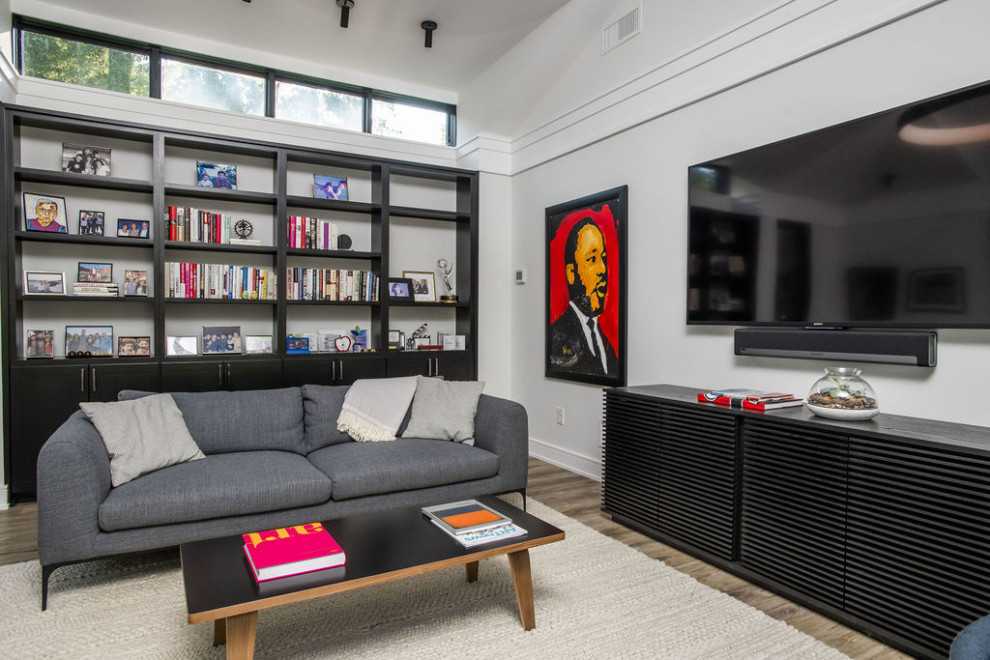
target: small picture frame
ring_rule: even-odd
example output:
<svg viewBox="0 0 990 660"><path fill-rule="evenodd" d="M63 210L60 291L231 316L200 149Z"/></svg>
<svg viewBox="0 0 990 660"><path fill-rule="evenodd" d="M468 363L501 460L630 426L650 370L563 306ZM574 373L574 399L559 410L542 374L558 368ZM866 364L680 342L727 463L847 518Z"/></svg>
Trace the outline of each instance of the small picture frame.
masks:
<svg viewBox="0 0 990 660"><path fill-rule="evenodd" d="M148 296L148 272L145 270L124 270L124 296Z"/></svg>
<svg viewBox="0 0 990 660"><path fill-rule="evenodd" d="M24 282L24 294L32 296L39 295L65 295L65 276L64 272L47 271L35 271L25 270L23 274Z"/></svg>
<svg viewBox="0 0 990 660"><path fill-rule="evenodd" d="M67 326L65 328L65 357L75 358L80 357L112 357L114 353L113 332L113 326Z"/></svg>
<svg viewBox="0 0 990 660"><path fill-rule="evenodd" d="M49 359L54 357L54 330L48 329L43 330L27 330L24 352L25 359L47 358Z"/></svg>
<svg viewBox="0 0 990 660"><path fill-rule="evenodd" d="M32 231L54 233L68 233L65 201L63 197L24 192L22 197L26 231Z"/></svg>
<svg viewBox="0 0 990 660"><path fill-rule="evenodd" d="M198 355L199 338L195 336L167 336L166 341L166 356L193 356Z"/></svg>
<svg viewBox="0 0 990 660"><path fill-rule="evenodd" d="M217 354L239 354L242 352L240 326L203 326L202 355Z"/></svg>
<svg viewBox="0 0 990 660"><path fill-rule="evenodd" d="M237 170L236 165L197 161L196 165L197 171L197 186L204 187L235 190L237 189Z"/></svg>
<svg viewBox="0 0 990 660"><path fill-rule="evenodd" d="M146 220L129 219L121 218L117 220L117 229L116 236L119 238L136 238L145 239L149 238L150 221Z"/></svg>
<svg viewBox="0 0 990 660"><path fill-rule="evenodd" d="M296 335L287 335L287 354L306 354L310 353L310 338Z"/></svg>
<svg viewBox="0 0 990 660"><path fill-rule="evenodd" d="M414 301L413 292L413 281L409 278L389 278L388 289L388 299L391 301Z"/></svg>
<svg viewBox="0 0 990 660"><path fill-rule="evenodd" d="M245 335L244 340L244 348L246 354L269 354L273 353L273 340L272 335Z"/></svg>
<svg viewBox="0 0 990 660"><path fill-rule="evenodd" d="M417 302L436 302L435 277L433 271L407 271L403 270L403 278L409 278L412 282L413 299Z"/></svg>
<svg viewBox="0 0 990 660"><path fill-rule="evenodd" d="M314 174L314 197L323 199L348 200L348 196L347 179Z"/></svg>
<svg viewBox="0 0 990 660"><path fill-rule="evenodd" d="M404 350L405 346L405 334L403 331L395 329L390 329L388 332L388 341L387 345L390 350Z"/></svg>
<svg viewBox="0 0 990 660"><path fill-rule="evenodd" d="M151 341L149 336L127 336L118 338L118 346L117 355L120 357L138 357L151 355Z"/></svg>
<svg viewBox="0 0 990 660"><path fill-rule="evenodd" d="M111 152L110 148L62 143L62 171L72 173L100 176L111 176Z"/></svg>
<svg viewBox="0 0 990 660"><path fill-rule="evenodd" d="M78 262L78 267L77 282L89 282L110 283L113 281L112 276L112 271L113 267L111 263L83 262Z"/></svg>
<svg viewBox="0 0 990 660"><path fill-rule="evenodd" d="M78 235L103 236L104 232L105 213L101 211L84 210L80 210L78 218Z"/></svg>

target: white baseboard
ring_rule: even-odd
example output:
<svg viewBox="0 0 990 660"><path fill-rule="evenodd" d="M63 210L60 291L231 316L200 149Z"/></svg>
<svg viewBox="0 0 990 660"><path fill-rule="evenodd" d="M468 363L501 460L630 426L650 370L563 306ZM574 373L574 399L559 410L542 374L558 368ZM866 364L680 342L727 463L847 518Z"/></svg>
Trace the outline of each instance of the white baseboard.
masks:
<svg viewBox="0 0 990 660"><path fill-rule="evenodd" d="M591 458L537 439L530 438L530 455L534 457L570 471L592 479L596 481L601 481L601 458Z"/></svg>

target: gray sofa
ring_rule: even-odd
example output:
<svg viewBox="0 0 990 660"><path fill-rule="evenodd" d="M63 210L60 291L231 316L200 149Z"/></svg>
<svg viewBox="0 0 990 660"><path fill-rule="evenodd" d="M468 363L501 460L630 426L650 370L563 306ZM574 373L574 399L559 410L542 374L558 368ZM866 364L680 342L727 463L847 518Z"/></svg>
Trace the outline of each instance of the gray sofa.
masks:
<svg viewBox="0 0 990 660"><path fill-rule="evenodd" d="M529 423L525 409L515 402L481 394L475 417L475 446L443 440L406 439L384 442L356 442L335 428L347 386L310 386L236 392L172 393L191 435L206 457L151 472L113 489L108 454L100 435L84 412L76 411L42 446L37 464L38 541L42 575L42 609L46 607L50 574L59 566L105 556L169 547L196 540L324 520L390 507L432 504L480 495L526 491ZM143 397L148 393L123 391L121 400Z"/></svg>

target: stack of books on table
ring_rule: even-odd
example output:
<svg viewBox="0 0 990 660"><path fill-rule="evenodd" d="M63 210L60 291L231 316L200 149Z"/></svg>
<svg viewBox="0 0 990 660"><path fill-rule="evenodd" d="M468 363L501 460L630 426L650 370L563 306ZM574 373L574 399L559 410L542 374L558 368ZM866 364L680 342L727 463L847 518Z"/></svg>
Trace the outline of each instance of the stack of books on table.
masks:
<svg viewBox="0 0 990 660"><path fill-rule="evenodd" d="M243 535L245 554L255 579L259 582L345 565L346 561L345 552L319 522L290 527L251 533Z"/></svg>
<svg viewBox="0 0 990 660"><path fill-rule="evenodd" d="M111 282L73 282L73 296L90 296L119 297L119 284Z"/></svg>
<svg viewBox="0 0 990 660"><path fill-rule="evenodd" d="M803 400L794 396L792 393L772 392L748 389L725 389L697 393L698 401L702 403L712 403L751 410L757 410L762 411L802 405Z"/></svg>
<svg viewBox="0 0 990 660"><path fill-rule="evenodd" d="M526 530L513 523L511 519L475 500L468 500L422 508L423 513L440 528L466 547L470 547L526 534Z"/></svg>

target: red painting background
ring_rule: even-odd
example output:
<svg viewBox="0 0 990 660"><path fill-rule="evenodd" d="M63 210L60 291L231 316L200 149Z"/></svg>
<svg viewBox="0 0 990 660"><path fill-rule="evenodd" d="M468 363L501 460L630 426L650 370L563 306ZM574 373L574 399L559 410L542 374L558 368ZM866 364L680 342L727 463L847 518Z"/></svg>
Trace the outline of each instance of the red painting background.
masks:
<svg viewBox="0 0 990 660"><path fill-rule="evenodd" d="M551 240L549 251L550 267L550 322L552 323L567 310L569 302L568 284L566 278L564 266L564 249L570 228L583 217L591 217L603 235L608 265L608 285L602 314L597 319L602 332L616 350L620 352L619 337L619 268L620 251L616 223L608 204L603 204L599 211L591 207L568 213L558 224Z"/></svg>

